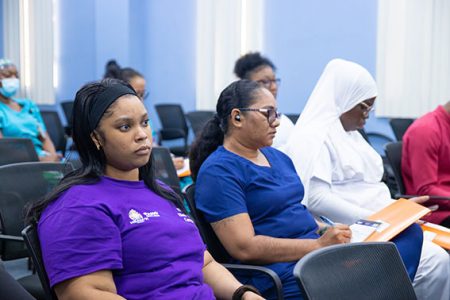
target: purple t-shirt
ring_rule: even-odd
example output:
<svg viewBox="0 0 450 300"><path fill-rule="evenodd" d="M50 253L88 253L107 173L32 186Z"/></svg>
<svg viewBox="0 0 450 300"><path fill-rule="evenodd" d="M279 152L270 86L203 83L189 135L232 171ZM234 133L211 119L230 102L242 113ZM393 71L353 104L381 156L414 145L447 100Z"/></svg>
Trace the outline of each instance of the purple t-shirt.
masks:
<svg viewBox="0 0 450 300"><path fill-rule="evenodd" d="M38 225L38 229L45 266L52 286L65 280L102 270L112 270L114 280L118 294L128 299L214 299L212 289L204 283L202 271L205 247L193 221L168 201L149 190L142 181L134 182L117 180L104 177L98 183L91 185L80 185L72 187L44 210Z"/></svg>

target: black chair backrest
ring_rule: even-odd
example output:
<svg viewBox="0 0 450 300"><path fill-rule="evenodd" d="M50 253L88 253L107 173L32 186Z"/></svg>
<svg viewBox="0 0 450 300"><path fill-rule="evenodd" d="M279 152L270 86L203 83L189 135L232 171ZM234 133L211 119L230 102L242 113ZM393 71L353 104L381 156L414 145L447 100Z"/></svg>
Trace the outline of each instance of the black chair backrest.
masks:
<svg viewBox="0 0 450 300"><path fill-rule="evenodd" d="M195 136L198 136L206 122L214 116L215 112L213 111L193 111L186 114L187 119L188 119Z"/></svg>
<svg viewBox="0 0 450 300"><path fill-rule="evenodd" d="M406 131L410 125L414 122L415 119L407 118L394 118L389 120L390 125L393 131L395 136L398 141L402 141L403 136Z"/></svg>
<svg viewBox="0 0 450 300"><path fill-rule="evenodd" d="M14 279L4 267L0 260L0 283L1 299L16 300L36 300L31 294L26 291L24 287L20 285L18 281Z"/></svg>
<svg viewBox="0 0 450 300"><path fill-rule="evenodd" d="M181 195L180 182L178 177L177 172L173 163L171 155L168 149L164 147L153 147L152 151L152 155L153 163L155 164L156 178L160 180L164 183L171 187L174 191Z"/></svg>
<svg viewBox="0 0 450 300"><path fill-rule="evenodd" d="M210 224L206 220L203 215L201 211L197 210L195 204L195 183L186 188L185 193L185 198L188 204L189 208L191 212L191 216L196 224L198 228L203 240L207 246L207 248L216 261L220 263L228 263L231 261L231 257L225 249L214 232Z"/></svg>
<svg viewBox="0 0 450 300"><path fill-rule="evenodd" d="M188 128L184 112L180 104L158 104L154 106L156 110L161 123L162 129L175 130L173 136L169 136L164 139L168 139L187 138L188 132ZM175 134L176 131L179 134Z"/></svg>
<svg viewBox="0 0 450 300"><path fill-rule="evenodd" d="M392 143L387 143L384 148L385 150L386 156L391 166L395 179L400 194L405 194L405 189L403 181L401 165L402 157L402 147L403 143L401 142L390 142Z"/></svg>
<svg viewBox="0 0 450 300"><path fill-rule="evenodd" d="M37 153L31 140L23 138L0 138L0 166L10 164L22 162L35 162L39 161Z"/></svg>
<svg viewBox="0 0 450 300"><path fill-rule="evenodd" d="M33 162L6 165L0 167L0 233L7 235L20 236L24 225L24 209L27 204L41 198L49 192L60 180L64 175L72 170L72 164ZM8 260L27 257L27 252L23 243L2 240L0 243L0 255L3 260Z"/></svg>
<svg viewBox="0 0 450 300"><path fill-rule="evenodd" d="M55 111L41 111L41 114L49 135L57 151L61 151L64 155L66 148L67 142L67 138L64 127L57 112Z"/></svg>
<svg viewBox="0 0 450 300"><path fill-rule="evenodd" d="M292 122L293 123L295 124L297 121L300 115L298 114L285 114L285 116L287 116Z"/></svg>
<svg viewBox="0 0 450 300"><path fill-rule="evenodd" d="M343 244L326 247L309 253L299 260L294 269L294 275L302 290L305 299L325 300L332 299L337 300L342 299L388 299L407 300L416 299L415 293L406 270L396 246L390 242L381 242L379 243L359 243Z"/></svg>
<svg viewBox="0 0 450 300"><path fill-rule="evenodd" d="M64 113L67 122L67 126L72 127L73 122L72 117L73 107L74 101L72 100L68 100L66 101L60 102L60 104Z"/></svg>
<svg viewBox="0 0 450 300"><path fill-rule="evenodd" d="M35 268L42 286L46 295L46 299L57 300L55 292L51 289L50 284L45 268L43 261L41 249L38 235L36 226L33 224L26 227L21 233L23 238L29 254L32 260L34 268Z"/></svg>

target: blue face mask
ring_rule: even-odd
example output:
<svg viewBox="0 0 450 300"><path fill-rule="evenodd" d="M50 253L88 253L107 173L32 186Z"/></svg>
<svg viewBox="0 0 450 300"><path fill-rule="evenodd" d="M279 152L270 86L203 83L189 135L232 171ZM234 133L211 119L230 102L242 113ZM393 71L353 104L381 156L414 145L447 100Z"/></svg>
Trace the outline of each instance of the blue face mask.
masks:
<svg viewBox="0 0 450 300"><path fill-rule="evenodd" d="M4 97L9 98L16 94L17 90L19 89L20 83L18 78L6 78L1 80L2 86L0 89L0 92Z"/></svg>

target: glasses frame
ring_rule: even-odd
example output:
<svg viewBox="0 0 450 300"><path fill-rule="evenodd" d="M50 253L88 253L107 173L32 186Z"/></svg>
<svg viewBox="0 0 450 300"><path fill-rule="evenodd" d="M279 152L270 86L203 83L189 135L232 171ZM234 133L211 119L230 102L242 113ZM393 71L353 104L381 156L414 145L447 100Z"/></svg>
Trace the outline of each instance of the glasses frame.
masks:
<svg viewBox="0 0 450 300"><path fill-rule="evenodd" d="M272 79L264 80L266 79L258 80L257 82L266 88L270 88L272 85L273 84L280 85L281 81L281 79L279 78L274 78L276 79Z"/></svg>
<svg viewBox="0 0 450 300"><path fill-rule="evenodd" d="M270 126L271 125L278 119L279 120L280 119L282 114L276 109L272 108L236 108L239 109L241 111L253 111L262 113L266 118ZM274 111L274 113L270 113L273 111Z"/></svg>
<svg viewBox="0 0 450 300"><path fill-rule="evenodd" d="M369 114L370 112L374 110L374 105L371 105L371 106L366 103L363 101L358 104L361 104L364 108L363 110L365 114Z"/></svg>
<svg viewBox="0 0 450 300"><path fill-rule="evenodd" d="M141 100L145 100L147 99L149 95L149 91L145 90L144 90L142 94L143 95L141 95L137 93L136 94Z"/></svg>

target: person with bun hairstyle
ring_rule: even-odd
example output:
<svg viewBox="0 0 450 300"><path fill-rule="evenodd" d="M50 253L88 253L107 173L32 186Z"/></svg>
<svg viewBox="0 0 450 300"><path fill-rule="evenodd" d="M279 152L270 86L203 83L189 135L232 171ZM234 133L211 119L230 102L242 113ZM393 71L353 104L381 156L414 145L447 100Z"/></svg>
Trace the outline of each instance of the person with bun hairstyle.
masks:
<svg viewBox="0 0 450 300"><path fill-rule="evenodd" d="M216 299L262 299L255 288L241 284L221 265L215 262L207 250L194 223L185 212L179 196L169 188L155 179L152 152L152 138L145 106L130 85L116 79L105 79L84 86L77 92L74 104L73 138L82 163L81 167L65 176L57 187L43 200L33 204L28 213L28 221L37 223L44 264L51 285L59 299Z"/></svg>
<svg viewBox="0 0 450 300"><path fill-rule="evenodd" d="M278 88L280 84L280 79L276 77L276 68L272 61L262 55L258 52L250 52L240 57L236 62L234 68L234 73L238 78L252 80L257 82L269 90L276 100L278 93ZM272 147L279 149L282 149L287 142L290 135L294 127L294 125L288 117L282 114L280 120L280 124L277 129L277 133L273 141Z"/></svg>

